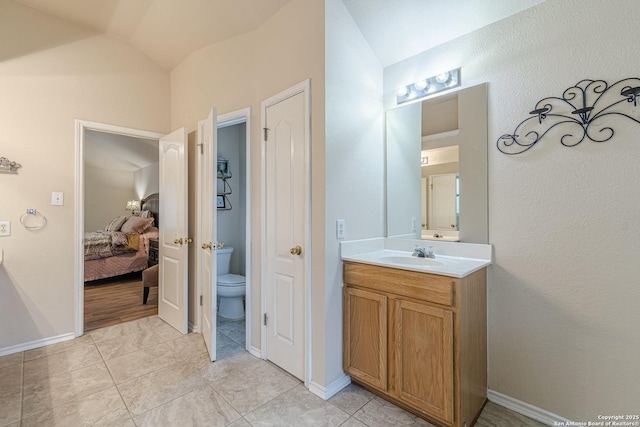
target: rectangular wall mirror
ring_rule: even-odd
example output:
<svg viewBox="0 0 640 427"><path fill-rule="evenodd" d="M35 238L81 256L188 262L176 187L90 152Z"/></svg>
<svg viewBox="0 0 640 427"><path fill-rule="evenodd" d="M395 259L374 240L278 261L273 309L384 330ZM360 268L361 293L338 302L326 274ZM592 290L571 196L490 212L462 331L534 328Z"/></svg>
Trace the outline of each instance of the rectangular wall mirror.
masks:
<svg viewBox="0 0 640 427"><path fill-rule="evenodd" d="M386 146L387 150L386 191L386 203L387 237L396 238L459 241L473 243L488 243L487 146L487 84L485 83L389 110L386 114Z"/></svg>

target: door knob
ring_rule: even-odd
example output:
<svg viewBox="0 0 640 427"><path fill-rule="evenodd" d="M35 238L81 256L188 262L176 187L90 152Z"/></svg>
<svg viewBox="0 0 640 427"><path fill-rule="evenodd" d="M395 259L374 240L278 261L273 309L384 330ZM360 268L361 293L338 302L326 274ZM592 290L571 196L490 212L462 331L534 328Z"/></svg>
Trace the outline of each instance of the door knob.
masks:
<svg viewBox="0 0 640 427"><path fill-rule="evenodd" d="M302 249L301 246L298 245L290 249L290 253L293 255L300 255L302 253Z"/></svg>
<svg viewBox="0 0 640 427"><path fill-rule="evenodd" d="M181 245L183 244L183 239L181 238L177 239L175 239L174 242L174 244Z"/></svg>
<svg viewBox="0 0 640 427"><path fill-rule="evenodd" d="M193 241L193 239L191 238L186 238L185 237L184 242L188 244L188 243L192 243Z"/></svg>
<svg viewBox="0 0 640 427"><path fill-rule="evenodd" d="M220 249L224 248L224 243L220 242L218 243L217 243L216 247L218 248L216 249Z"/></svg>
<svg viewBox="0 0 640 427"><path fill-rule="evenodd" d="M212 249L212 244L210 243L203 243L202 245L202 249Z"/></svg>

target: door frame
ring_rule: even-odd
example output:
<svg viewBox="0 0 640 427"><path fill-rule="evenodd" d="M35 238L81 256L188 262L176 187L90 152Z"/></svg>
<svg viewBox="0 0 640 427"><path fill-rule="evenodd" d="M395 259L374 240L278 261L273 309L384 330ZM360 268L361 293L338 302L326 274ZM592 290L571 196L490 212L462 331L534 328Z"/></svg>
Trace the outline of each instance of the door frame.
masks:
<svg viewBox="0 0 640 427"><path fill-rule="evenodd" d="M304 278L303 297L305 302L303 306L304 336L304 385L308 388L311 381L312 361L312 354L311 350L312 344L312 315L311 296L312 274L311 197L311 80L307 79L261 102L261 129L266 129L266 109L289 98L302 93L304 98L305 139L304 143L305 151L305 171L304 186L305 190L304 203L304 242L303 246L305 251L304 263L305 273ZM261 268L261 318L263 318L267 310L267 278L266 205L267 192L266 181L266 144L264 132L260 132L261 136ZM260 357L266 360L268 351L267 346L267 327L262 321Z"/></svg>
<svg viewBox="0 0 640 427"><path fill-rule="evenodd" d="M245 330L246 336L245 345L245 349L255 354L251 347L251 309L252 305L251 290L252 285L251 276L251 246L252 242L251 235L251 161L251 128L250 124L251 118L251 108L247 107L242 109L223 114L217 116L216 131L220 128L245 123L245 197L246 210L245 217L245 282L247 286L245 297ZM202 294L201 280L197 276L198 290L197 294L193 297L197 301L194 301L197 311L195 318L197 323L192 330L200 333L202 329L202 308L197 300ZM197 203L196 217L197 227L201 225L200 210L200 199ZM202 162L197 162L197 168L203 168ZM198 250L198 264L201 264L200 252ZM200 276L200 267L196 268L196 274ZM199 228L197 233L201 234Z"/></svg>
<svg viewBox="0 0 640 427"><path fill-rule="evenodd" d="M84 234L84 156L85 132L89 130L100 132L153 140L159 140L164 134L102 123L76 119L75 124L75 184L74 231L74 267L75 275L74 284L75 290L74 295L75 317L74 321L75 325L75 337L83 336L84 331L84 246L83 242Z"/></svg>

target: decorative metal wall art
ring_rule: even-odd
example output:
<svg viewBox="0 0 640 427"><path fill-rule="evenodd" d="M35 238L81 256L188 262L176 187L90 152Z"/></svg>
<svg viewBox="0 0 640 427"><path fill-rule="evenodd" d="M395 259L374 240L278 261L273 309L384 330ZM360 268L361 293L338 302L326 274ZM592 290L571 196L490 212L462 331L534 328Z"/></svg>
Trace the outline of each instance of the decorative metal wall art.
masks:
<svg viewBox="0 0 640 427"><path fill-rule="evenodd" d="M557 127L561 130L560 143L567 147L575 147L587 138L594 142L606 142L614 136L614 129L600 120L607 116L619 116L640 124L640 112L636 112L635 108L640 100L640 78L627 78L610 85L603 80L583 80L565 90L561 97L548 97L538 101L530 116L518 124L512 134L502 135L497 141L497 147L501 152L511 155L522 153L530 149L540 141L553 129ZM629 107L632 102L633 109Z"/></svg>
<svg viewBox="0 0 640 427"><path fill-rule="evenodd" d="M4 157L0 157L0 173L10 173L17 174L19 169L22 165L17 163L14 161L10 161L8 158Z"/></svg>

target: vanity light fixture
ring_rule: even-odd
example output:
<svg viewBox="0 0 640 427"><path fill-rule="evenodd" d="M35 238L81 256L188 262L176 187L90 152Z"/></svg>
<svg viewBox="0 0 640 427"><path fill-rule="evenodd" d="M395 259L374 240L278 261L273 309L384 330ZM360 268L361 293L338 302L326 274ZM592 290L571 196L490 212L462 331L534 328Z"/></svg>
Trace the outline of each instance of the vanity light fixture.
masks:
<svg viewBox="0 0 640 427"><path fill-rule="evenodd" d="M412 100L424 97L455 87L460 86L461 82L461 67L453 70L447 71L431 77L423 79L409 85L404 86L398 89L396 96L397 104L401 104Z"/></svg>
<svg viewBox="0 0 640 427"><path fill-rule="evenodd" d="M133 212L139 211L140 209L140 201L136 200L131 200L127 202L126 206L126 210Z"/></svg>

